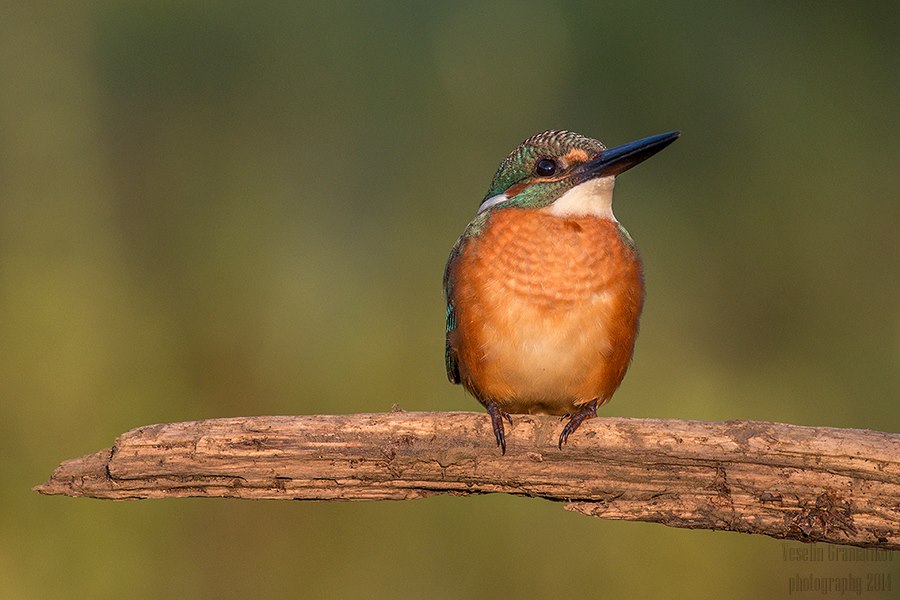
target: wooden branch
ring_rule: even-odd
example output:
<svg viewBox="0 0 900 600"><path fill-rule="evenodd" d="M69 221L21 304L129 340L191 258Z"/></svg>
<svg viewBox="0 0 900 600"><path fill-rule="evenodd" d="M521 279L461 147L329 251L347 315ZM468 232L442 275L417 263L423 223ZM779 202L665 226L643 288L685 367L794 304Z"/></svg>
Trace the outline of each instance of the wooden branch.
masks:
<svg viewBox="0 0 900 600"><path fill-rule="evenodd" d="M62 463L47 482L34 488L41 493L111 499L163 498L188 496L320 500L402 500L442 493L460 495L499 492L565 502L567 509L602 518L651 521L676 527L739 531L810 542L817 541L885 549L900 549L900 435L863 430L795 426L763 422L716 422L603 418L587 420L561 452L556 446L560 425L558 418L517 415L507 428L509 447L504 457L496 447L487 416L479 413L391 413L375 414L232 418L141 427L121 435L112 448Z"/></svg>

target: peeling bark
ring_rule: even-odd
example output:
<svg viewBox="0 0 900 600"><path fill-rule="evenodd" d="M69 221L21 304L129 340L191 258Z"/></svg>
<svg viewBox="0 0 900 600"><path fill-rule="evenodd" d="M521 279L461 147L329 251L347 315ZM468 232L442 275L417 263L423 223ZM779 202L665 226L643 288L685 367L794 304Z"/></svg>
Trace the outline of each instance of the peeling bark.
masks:
<svg viewBox="0 0 900 600"><path fill-rule="evenodd" d="M111 448L62 463L47 482L34 488L41 493L119 500L192 496L316 500L403 500L443 493L458 495L500 492L567 503L566 509L601 518L650 521L676 527L739 531L808 542L818 541L884 549L900 549L900 435L864 430L811 427L752 421L722 422L609 418L587 420L561 451L555 448L561 425L556 417L516 415L509 430L506 456L497 450L487 415L476 413L394 413L232 418L139 427L120 436Z"/></svg>

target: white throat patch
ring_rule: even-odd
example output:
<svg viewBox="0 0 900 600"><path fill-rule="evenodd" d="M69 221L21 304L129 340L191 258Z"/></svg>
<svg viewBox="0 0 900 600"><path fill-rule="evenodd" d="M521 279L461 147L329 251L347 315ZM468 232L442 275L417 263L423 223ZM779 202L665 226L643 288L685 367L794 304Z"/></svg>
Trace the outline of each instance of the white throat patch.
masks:
<svg viewBox="0 0 900 600"><path fill-rule="evenodd" d="M591 215L616 221L612 208L613 189L615 184L615 176L608 176L588 180L570 189L552 204L543 209L551 214L561 217Z"/></svg>
<svg viewBox="0 0 900 600"><path fill-rule="evenodd" d="M476 214L479 214L484 211L499 203L503 202L510 199L503 193L485 199L479 207Z"/></svg>

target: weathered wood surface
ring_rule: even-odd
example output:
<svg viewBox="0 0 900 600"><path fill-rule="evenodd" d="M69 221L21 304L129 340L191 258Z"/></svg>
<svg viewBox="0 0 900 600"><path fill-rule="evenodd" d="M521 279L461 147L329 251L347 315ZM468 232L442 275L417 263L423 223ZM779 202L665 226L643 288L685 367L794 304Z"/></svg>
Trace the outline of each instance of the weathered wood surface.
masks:
<svg viewBox="0 0 900 600"><path fill-rule="evenodd" d="M442 493L461 495L499 492L565 502L567 509L602 518L649 521L676 527L740 531L811 542L816 541L900 550L900 435L864 430L796 426L764 422L709 422L613 418L587 420L561 452L556 446L561 424L557 418L517 415L508 431L508 449L505 457L497 449L487 416L479 413L389 413L371 414L232 418L139 427L120 436L113 447L62 463L47 482L34 488L41 493L111 499L171 498L188 496L320 500L404 500Z"/></svg>

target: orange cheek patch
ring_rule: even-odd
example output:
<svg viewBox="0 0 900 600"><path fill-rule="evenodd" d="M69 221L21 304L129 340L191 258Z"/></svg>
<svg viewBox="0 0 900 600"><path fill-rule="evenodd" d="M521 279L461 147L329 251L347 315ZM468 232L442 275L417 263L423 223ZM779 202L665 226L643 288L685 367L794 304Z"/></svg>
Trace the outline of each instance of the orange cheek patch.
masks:
<svg viewBox="0 0 900 600"><path fill-rule="evenodd" d="M578 148L572 148L565 156L566 163L570 165L575 164L579 164L587 161L589 157L586 151L582 149Z"/></svg>
<svg viewBox="0 0 900 600"><path fill-rule="evenodd" d="M503 194L508 198L513 198L526 188L530 181L528 182L523 182L510 186Z"/></svg>

